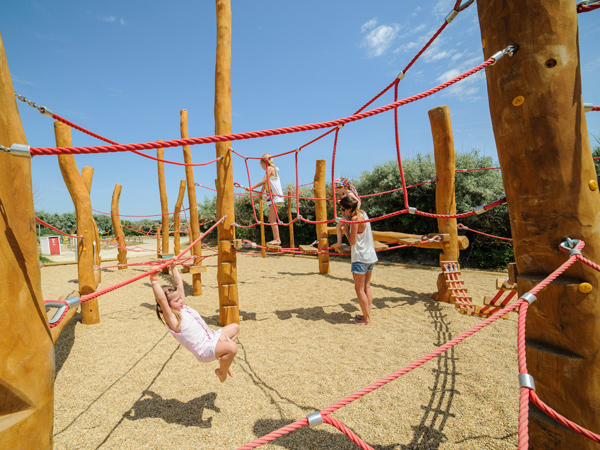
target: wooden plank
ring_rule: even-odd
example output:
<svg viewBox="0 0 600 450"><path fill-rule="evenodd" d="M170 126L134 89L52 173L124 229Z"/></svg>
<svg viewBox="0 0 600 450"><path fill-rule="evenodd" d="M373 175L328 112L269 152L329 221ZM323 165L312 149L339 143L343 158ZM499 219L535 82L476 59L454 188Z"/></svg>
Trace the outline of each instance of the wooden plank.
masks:
<svg viewBox="0 0 600 450"><path fill-rule="evenodd" d="M313 245L300 245L299 247L301 251L305 252L303 253L315 254L319 251L318 250L317 248L312 246Z"/></svg>
<svg viewBox="0 0 600 450"><path fill-rule="evenodd" d="M375 240L374 242L374 246L376 251L381 251L386 250L390 247L389 246L379 241Z"/></svg>
<svg viewBox="0 0 600 450"><path fill-rule="evenodd" d="M382 242L393 242L415 246L422 248L443 248L444 242L450 239L449 235L441 233L431 233L427 236L441 236L442 240L441 242L424 241L421 239L422 235L411 234L398 232L372 230L374 240ZM459 249L464 250L468 248L469 242L468 238L465 236L458 236ZM327 227L327 233L331 235L335 235L336 231L335 227Z"/></svg>

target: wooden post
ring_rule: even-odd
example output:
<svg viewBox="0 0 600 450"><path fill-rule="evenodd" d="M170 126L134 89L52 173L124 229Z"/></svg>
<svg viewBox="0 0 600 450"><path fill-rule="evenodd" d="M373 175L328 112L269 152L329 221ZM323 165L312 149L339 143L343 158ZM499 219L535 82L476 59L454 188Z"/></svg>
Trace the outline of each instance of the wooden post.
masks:
<svg viewBox="0 0 600 450"><path fill-rule="evenodd" d="M118 246L118 253L117 257L119 266L118 270L126 269L127 259L127 255L126 244L123 231L121 224L119 212L119 202L122 186L116 183L113 193L111 205L111 213L112 223L116 241Z"/></svg>
<svg viewBox="0 0 600 450"><path fill-rule="evenodd" d="M164 171L164 162L157 160L159 189L162 218L162 250L159 258L163 255L169 254L169 233L170 229L169 222L169 212ZM157 159L164 160L164 148L157 148ZM169 274L169 266L162 269L163 274Z"/></svg>
<svg viewBox="0 0 600 450"><path fill-rule="evenodd" d="M234 246L235 230L232 224L235 220L232 160L229 142L218 142L216 146L216 155L220 158L217 162L217 180L219 193L217 208L217 215L219 219L224 216L228 216L218 227L219 249L218 253L218 277L220 310L219 319L219 324L239 323L239 305L237 279L237 273L236 250ZM230 0L216 0L217 39L215 77L215 101L214 110L216 135L230 134L232 130L231 105L231 7Z"/></svg>
<svg viewBox="0 0 600 450"><path fill-rule="evenodd" d="M185 169L188 193L190 217L190 243L193 242L201 236L199 226L198 212L193 167L188 165ZM189 138L188 127L188 119L187 110L183 109L180 113L180 127L181 137L185 139ZM192 279L193 295L196 296L202 295L201 273L192 273ZM195 265L202 265L202 250L201 241L198 241L192 248L191 254L196 257L193 261ZM192 164L192 157L189 145L184 145L183 150L184 162L187 164Z"/></svg>
<svg viewBox="0 0 600 450"><path fill-rule="evenodd" d="M94 232L94 260L95 264L94 268L95 278L95 282L96 288L100 284L101 280L101 266L102 260L100 255L101 247L101 242L98 227L93 215L90 210L90 214L92 215L92 221ZM85 166L82 170L82 179L87 190L89 196L91 193L91 189L94 170L93 167ZM91 198L90 200L90 206L91 204Z"/></svg>
<svg viewBox="0 0 600 450"><path fill-rule="evenodd" d="M45 450L52 450L53 429L54 347L42 296L32 188L31 161L2 152L0 156L0 252L4 269L0 273L0 311L0 401L2 405L0 419L0 448L5 449L23 448ZM9 148L14 143L27 144L19 115L3 44L0 36L0 144Z"/></svg>
<svg viewBox="0 0 600 450"><path fill-rule="evenodd" d="M428 112L433 139L436 174L437 181L436 186L436 213L443 215L456 215L455 186L455 152L449 107L444 105L432 109ZM450 239L443 243L443 251L439 258L441 267L447 261L458 261L459 257L457 222L456 218L450 219L438 218L438 229L441 234L448 234ZM438 293L433 295L435 300L451 303L451 292L447 286L446 278L443 273L439 273L437 283Z"/></svg>
<svg viewBox="0 0 600 450"><path fill-rule="evenodd" d="M518 51L511 57L506 56L495 65L486 68L489 105L509 211L514 250L518 273L518 291L521 296L567 260L567 254L557 249L566 236L585 241L583 255L596 263L600 261L600 201L582 101L576 8L572 0L508 0L504 1L478 0L478 11L485 59L510 44L519 45ZM584 264L577 262L557 280L542 290L528 311L526 332L528 369L535 382L536 393L547 404L572 421L596 433L600 433L600 359L597 354L600 347L600 277L598 272ZM566 429L530 404L529 423L530 449L598 449L598 444ZM594 286L590 293L582 293L577 289L582 281Z"/></svg>
<svg viewBox="0 0 600 450"><path fill-rule="evenodd" d="M262 195L260 195L259 200L259 214L260 226L261 244L262 248L261 249L262 258L266 258L266 241L265 237L264 218L263 203L263 199Z"/></svg>
<svg viewBox="0 0 600 450"><path fill-rule="evenodd" d="M326 174L326 160L317 160L314 181L315 209L316 221L327 221L327 216L326 185L325 186ZM329 246L329 242L326 223L316 224L316 230L318 243L318 247L320 251L326 250ZM330 272L329 263L329 255L325 253L319 253L318 257L319 263L319 273L325 274Z"/></svg>
<svg viewBox="0 0 600 450"><path fill-rule="evenodd" d="M77 235L84 237L77 239L77 258L79 290L82 296L95 292L97 286L94 268L96 256L94 250L95 236L89 192L79 172L73 155L59 155L58 160L60 169L67 188L71 196L75 209L77 220ZM82 324L95 324L100 322L98 299L95 298L81 305ZM55 120L54 125L56 143L58 147L71 147L72 143L70 126Z"/></svg>
<svg viewBox="0 0 600 450"><path fill-rule="evenodd" d="M294 189L293 188L288 190L288 222L290 223L289 227L290 247L291 248L295 248L294 235L294 226L292 222L292 197L294 193Z"/></svg>
<svg viewBox="0 0 600 450"><path fill-rule="evenodd" d="M178 196L177 201L175 206L174 219L174 254L177 255L180 253L180 234L179 230L180 226L180 212L184 197L186 185L186 180L180 180L180 187Z"/></svg>

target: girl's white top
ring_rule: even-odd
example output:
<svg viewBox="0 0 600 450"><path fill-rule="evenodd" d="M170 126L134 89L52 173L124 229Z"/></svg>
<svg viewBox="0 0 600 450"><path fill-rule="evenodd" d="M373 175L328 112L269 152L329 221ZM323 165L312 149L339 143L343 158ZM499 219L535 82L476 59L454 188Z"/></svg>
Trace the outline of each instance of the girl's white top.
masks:
<svg viewBox="0 0 600 450"><path fill-rule="evenodd" d="M269 176L269 180L270 188L274 203L282 203L284 202L282 186L280 180L278 173L276 168L275 170L275 176ZM271 198L269 195L267 204L271 204Z"/></svg>
<svg viewBox="0 0 600 450"><path fill-rule="evenodd" d="M210 361L215 359L215 347L220 335L221 330L215 331L209 328L197 311L186 305L180 310L181 316L181 330L179 334L167 327L180 344L193 353L199 361Z"/></svg>
<svg viewBox="0 0 600 450"><path fill-rule="evenodd" d="M366 227L362 233L357 234L356 240L355 244L351 246L351 262L360 262L368 264L376 262L378 260L375 249L373 237L371 229L371 223L367 221ZM367 214L363 211L363 220L367 220L368 218Z"/></svg>

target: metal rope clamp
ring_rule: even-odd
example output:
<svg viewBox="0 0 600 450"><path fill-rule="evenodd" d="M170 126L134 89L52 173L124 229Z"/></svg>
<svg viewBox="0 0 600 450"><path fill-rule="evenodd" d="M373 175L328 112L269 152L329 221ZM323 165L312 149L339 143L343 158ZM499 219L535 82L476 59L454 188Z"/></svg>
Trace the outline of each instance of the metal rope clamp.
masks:
<svg viewBox="0 0 600 450"><path fill-rule="evenodd" d="M572 239L568 237L562 242L561 241L560 248L562 249L570 254L570 256L577 255L581 255L581 252L577 247L581 241L576 239Z"/></svg>
<svg viewBox="0 0 600 450"><path fill-rule="evenodd" d="M52 325L58 322L65 312L74 307L77 307L81 302L80 297L69 297L64 302L54 301L49 301L45 302L46 313L52 308L58 308L57 312L54 315L48 322Z"/></svg>
<svg viewBox="0 0 600 450"><path fill-rule="evenodd" d="M536 300L536 296L530 292L528 292L524 294L519 298L526 301L530 304L534 302Z"/></svg>
<svg viewBox="0 0 600 450"><path fill-rule="evenodd" d="M495 65L504 55L513 56L514 54L518 49L518 45L509 45L503 50L499 51L490 57L495 60L489 65Z"/></svg>
<svg viewBox="0 0 600 450"><path fill-rule="evenodd" d="M535 385L533 377L529 374L525 373L526 374L519 374L519 378L520 386L523 387L533 390L535 390Z"/></svg>
<svg viewBox="0 0 600 450"><path fill-rule="evenodd" d="M307 416L308 423L310 427L314 426L319 425L323 423L323 418L320 412L318 411L316 412L311 414Z"/></svg>
<svg viewBox="0 0 600 450"><path fill-rule="evenodd" d="M30 146L22 144L12 144L11 147L7 147L0 145L0 151L3 151L15 156L31 158Z"/></svg>

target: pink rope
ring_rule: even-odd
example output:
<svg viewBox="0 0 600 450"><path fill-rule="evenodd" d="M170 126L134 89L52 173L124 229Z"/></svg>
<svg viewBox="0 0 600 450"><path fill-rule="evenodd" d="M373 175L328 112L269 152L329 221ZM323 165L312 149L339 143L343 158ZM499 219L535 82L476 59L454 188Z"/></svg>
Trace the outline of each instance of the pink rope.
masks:
<svg viewBox="0 0 600 450"><path fill-rule="evenodd" d="M95 133L88 130L65 119L61 117L55 114L51 117L69 126L82 132L105 142L118 145L118 143ZM178 165L183 166L204 166L216 162L219 158L213 160L205 163L191 164L193 163L183 163L161 159L133 150L132 152L140 156L153 160L170 164Z"/></svg>
<svg viewBox="0 0 600 450"><path fill-rule="evenodd" d="M81 297L81 303L83 303L93 299L143 278L159 271L166 267L167 267L176 262L198 242L205 236L222 222L226 218L223 217L209 228L209 229L193 242L176 257L161 265L155 269L151 270L119 283Z"/></svg>
<svg viewBox="0 0 600 450"><path fill-rule="evenodd" d="M52 148L30 147L31 156L42 155L107 153L158 148L166 148L187 145L193 145L240 140L299 132L332 127L345 124L383 113L392 109L430 96L478 72L494 62L493 57L466 72L425 92L408 97L404 99L375 109L350 116L332 121L258 131L194 138L170 140L158 142L105 146L77 147L56 147Z"/></svg>
<svg viewBox="0 0 600 450"><path fill-rule="evenodd" d="M49 224L45 222L37 217L35 217L35 221L41 225L50 229L60 234L68 237L77 238L83 238L83 236L76 235L72 235L65 233Z"/></svg>

